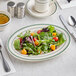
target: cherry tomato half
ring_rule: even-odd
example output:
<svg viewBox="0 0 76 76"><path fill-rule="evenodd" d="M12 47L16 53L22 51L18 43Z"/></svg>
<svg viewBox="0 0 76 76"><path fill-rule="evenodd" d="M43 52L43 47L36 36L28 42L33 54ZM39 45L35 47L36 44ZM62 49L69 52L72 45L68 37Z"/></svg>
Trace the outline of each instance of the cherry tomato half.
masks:
<svg viewBox="0 0 76 76"><path fill-rule="evenodd" d="M20 43L22 43L22 38L18 38L20 39Z"/></svg>
<svg viewBox="0 0 76 76"><path fill-rule="evenodd" d="M38 30L37 33L40 34L42 30Z"/></svg>
<svg viewBox="0 0 76 76"><path fill-rule="evenodd" d="M37 38L33 38L34 41L39 40Z"/></svg>
<svg viewBox="0 0 76 76"><path fill-rule="evenodd" d="M57 38L59 37L57 37L52 38L56 41L60 40Z"/></svg>

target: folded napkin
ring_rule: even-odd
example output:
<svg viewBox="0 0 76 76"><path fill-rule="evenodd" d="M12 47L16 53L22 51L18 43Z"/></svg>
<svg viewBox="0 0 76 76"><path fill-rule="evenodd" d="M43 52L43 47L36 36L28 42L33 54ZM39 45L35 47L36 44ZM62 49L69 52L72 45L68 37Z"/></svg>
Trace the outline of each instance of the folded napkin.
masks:
<svg viewBox="0 0 76 76"><path fill-rule="evenodd" d="M16 71L13 65L8 56L7 52L4 47L1 39L0 38L0 43L2 46L2 52L5 59L9 65L11 70L11 71L7 73L6 71L5 73L2 62L1 55L0 56L0 76L2 76L10 74L16 72Z"/></svg>
<svg viewBox="0 0 76 76"><path fill-rule="evenodd" d="M57 0L58 3L61 8L61 9L68 8L76 6L76 0L71 0L71 2L69 4L67 0Z"/></svg>

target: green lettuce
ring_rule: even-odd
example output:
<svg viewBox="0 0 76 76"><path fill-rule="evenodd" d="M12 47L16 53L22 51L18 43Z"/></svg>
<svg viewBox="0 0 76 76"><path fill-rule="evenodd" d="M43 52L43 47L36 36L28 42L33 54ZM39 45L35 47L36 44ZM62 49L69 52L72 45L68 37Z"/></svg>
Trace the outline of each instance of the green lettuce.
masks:
<svg viewBox="0 0 76 76"><path fill-rule="evenodd" d="M55 30L54 26L50 25L51 26L48 26L49 31L50 31L52 34L54 30L55 32Z"/></svg>
<svg viewBox="0 0 76 76"><path fill-rule="evenodd" d="M57 44L58 46L64 43L65 41L65 40L62 33L60 33L58 37L59 39Z"/></svg>
<svg viewBox="0 0 76 76"><path fill-rule="evenodd" d="M22 38L31 36L30 35L30 31L26 31L26 33L25 34L21 33L18 35L17 36L17 37Z"/></svg>

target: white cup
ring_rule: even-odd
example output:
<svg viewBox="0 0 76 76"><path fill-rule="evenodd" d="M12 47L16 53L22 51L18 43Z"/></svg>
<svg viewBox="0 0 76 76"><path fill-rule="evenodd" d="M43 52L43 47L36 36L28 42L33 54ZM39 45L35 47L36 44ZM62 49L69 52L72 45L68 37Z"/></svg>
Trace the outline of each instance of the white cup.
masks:
<svg viewBox="0 0 76 76"><path fill-rule="evenodd" d="M35 6L34 7L37 12L45 12L49 10L50 0L35 0Z"/></svg>

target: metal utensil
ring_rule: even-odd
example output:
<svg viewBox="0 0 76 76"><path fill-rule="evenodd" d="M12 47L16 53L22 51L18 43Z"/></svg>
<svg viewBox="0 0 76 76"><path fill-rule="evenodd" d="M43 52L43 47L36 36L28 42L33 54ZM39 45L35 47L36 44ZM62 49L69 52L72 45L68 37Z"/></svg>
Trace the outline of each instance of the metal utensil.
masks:
<svg viewBox="0 0 76 76"><path fill-rule="evenodd" d="M72 27L70 26L69 25L64 19L62 15L59 15L59 17L61 21L64 26L74 39L76 42L76 34Z"/></svg>
<svg viewBox="0 0 76 76"><path fill-rule="evenodd" d="M1 43L0 45L0 52L2 57L3 65L5 71L8 72L11 70L8 64L3 55L1 50L2 48Z"/></svg>
<svg viewBox="0 0 76 76"><path fill-rule="evenodd" d="M68 21L69 25L74 26L76 25L76 21L74 17L73 16L69 16Z"/></svg>

